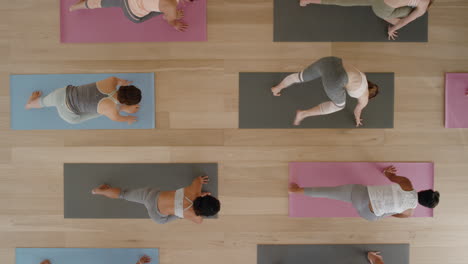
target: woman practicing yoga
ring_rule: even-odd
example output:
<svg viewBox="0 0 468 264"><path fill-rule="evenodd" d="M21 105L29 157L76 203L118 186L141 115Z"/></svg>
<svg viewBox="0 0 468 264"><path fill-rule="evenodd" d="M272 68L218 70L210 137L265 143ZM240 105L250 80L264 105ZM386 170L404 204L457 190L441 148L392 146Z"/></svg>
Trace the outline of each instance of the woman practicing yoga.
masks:
<svg viewBox="0 0 468 264"><path fill-rule="evenodd" d="M351 203L362 218L371 221L375 221L387 216L391 216L401 218L406 218L411 217L418 203L423 206L430 208L435 208L439 202L439 192L431 190L426 190L418 192L414 190L411 182L408 178L396 175L397 171L393 165L383 170L383 174L393 183L388 185L376 186L368 186L353 184L331 187L324 187L302 188L293 182L289 188L289 193L300 193L312 197L333 199Z"/></svg>
<svg viewBox="0 0 468 264"><path fill-rule="evenodd" d="M146 264L151 262L151 258L150 257L145 255L146 256L141 257L137 263L135 264ZM51 260L45 259L47 260L43 260L40 264L53 264L49 261Z"/></svg>
<svg viewBox="0 0 468 264"><path fill-rule="evenodd" d="M220 201L207 192L202 192L202 188L203 184L207 184L209 180L208 176L202 176L194 179L190 186L173 191L161 191L156 188L148 188L123 190L119 188L114 188L105 184L98 187L92 190L92 194L101 195L114 199L121 199L142 204L145 206L151 219L160 224L164 224L180 218L184 218L199 224L203 221L203 216L212 216L217 214L220 209Z"/></svg>
<svg viewBox="0 0 468 264"><path fill-rule="evenodd" d="M309 4L337 5L342 6L371 6L376 15L393 25L388 27L388 39L394 40L398 35L397 30L403 27L425 14L434 1L435 0L300 0L300 5L305 6Z"/></svg>
<svg viewBox="0 0 468 264"><path fill-rule="evenodd" d="M368 100L375 97L378 93L379 87L373 83L369 82L364 74L353 66L347 64L343 65L342 60L336 57L325 57L314 63L301 72L292 74L288 76L279 84L271 89L274 96L280 96L282 90L296 83L308 82L321 77L324 89L326 93L331 100L320 104L308 110L298 110L294 121L294 125L299 125L304 118L314 116L325 115L333 113L344 109L346 101L346 92L352 97L357 98L358 103L354 110L354 114L357 127L362 125L361 112L368 105Z"/></svg>
<svg viewBox="0 0 468 264"><path fill-rule="evenodd" d="M134 86L130 85L132 82L114 77L111 77L94 83L78 86L67 85L68 87L60 88L42 98L42 91L34 91L30 97L25 107L27 109L39 109L45 107L56 107L59 116L65 121L71 124L77 124L103 115L116 122L125 122L131 124L138 120L135 116L123 116L118 112L134 113L138 112L140 107L139 103L142 97L140 90Z"/></svg>
<svg viewBox="0 0 468 264"><path fill-rule="evenodd" d="M177 8L179 1L186 2L191 2L194 0L79 0L78 2L71 6L69 10L72 11L83 9L93 9L115 7L120 7L129 20L135 23L142 23L149 19L162 14L164 19L177 30L183 32L188 28L188 25L181 20L184 18L184 11Z"/></svg>

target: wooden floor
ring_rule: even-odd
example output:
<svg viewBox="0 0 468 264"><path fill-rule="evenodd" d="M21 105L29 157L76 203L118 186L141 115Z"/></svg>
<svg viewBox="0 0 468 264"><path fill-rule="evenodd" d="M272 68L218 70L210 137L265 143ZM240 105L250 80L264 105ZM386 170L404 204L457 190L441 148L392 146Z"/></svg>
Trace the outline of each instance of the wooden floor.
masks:
<svg viewBox="0 0 468 264"><path fill-rule="evenodd" d="M3 1L0 12L0 264L14 264L14 247L160 247L162 264L175 264L256 263L256 244L363 243L411 243L411 264L468 263L468 130L444 129L444 72L468 71L468 0L437 0L430 13L430 43L272 43L273 0L209 0L208 25L209 42L198 43L60 44L59 39L59 20L58 1L47 0ZM363 71L396 72L395 128L375 130L238 130L238 71L298 71L316 59L329 55L340 56ZM220 218L197 225L184 221L159 226L147 220L72 220L63 218L63 162L220 162L220 198L223 206ZM360 219L288 219L287 169L289 161L434 161L436 168L435 186L441 193L442 199L433 219L388 219L370 224ZM82 73L104 73L109 72L156 72L157 129L136 131L10 131L9 126L9 74Z"/></svg>

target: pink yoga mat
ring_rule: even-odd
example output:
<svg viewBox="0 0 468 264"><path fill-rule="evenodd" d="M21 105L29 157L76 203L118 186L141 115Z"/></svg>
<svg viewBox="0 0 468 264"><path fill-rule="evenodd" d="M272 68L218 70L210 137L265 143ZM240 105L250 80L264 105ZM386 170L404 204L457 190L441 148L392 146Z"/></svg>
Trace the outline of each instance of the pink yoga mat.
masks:
<svg viewBox="0 0 468 264"><path fill-rule="evenodd" d="M445 89L446 93L445 98L445 128L468 128L468 96L465 96L466 92L468 88L468 73L446 73L446 85Z"/></svg>
<svg viewBox="0 0 468 264"><path fill-rule="evenodd" d="M61 0L61 43L98 43L121 42L164 42L207 41L206 10L206 0L196 0L192 3L185 4L183 8L185 11L185 16L184 21L190 26L186 32L179 32L169 25L163 20L162 15L150 19L142 23L134 23L127 19L120 8L109 8L86 10L80 10L72 12L68 11L69 7L78 0Z"/></svg>
<svg viewBox="0 0 468 264"><path fill-rule="evenodd" d="M390 165L394 165L398 171L398 175L407 177L411 180L415 189L420 190L433 189L434 168L433 163L389 163L355 162L295 162L289 164L289 183L294 182L303 187L311 187L334 186L349 184L378 185L390 184L390 181L382 174L382 170ZM324 198L314 198L299 194L290 194L289 199L289 217L360 217L351 204ZM418 206L415 211L414 217L433 217L433 210L422 206Z"/></svg>

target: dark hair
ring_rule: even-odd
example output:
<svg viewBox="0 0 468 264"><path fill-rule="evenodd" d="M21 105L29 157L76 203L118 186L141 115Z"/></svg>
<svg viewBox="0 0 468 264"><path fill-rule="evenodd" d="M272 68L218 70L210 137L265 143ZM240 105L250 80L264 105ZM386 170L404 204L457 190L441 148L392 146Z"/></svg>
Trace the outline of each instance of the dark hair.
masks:
<svg viewBox="0 0 468 264"><path fill-rule="evenodd" d="M142 99L141 90L136 87L132 85L128 85L130 86L120 86L120 87L117 94L118 100L121 104L130 105L134 105L138 104L141 100Z"/></svg>
<svg viewBox="0 0 468 264"><path fill-rule="evenodd" d="M426 190L418 192L418 202L423 206L430 208L434 208L438 205L440 196L439 192L431 190Z"/></svg>
<svg viewBox="0 0 468 264"><path fill-rule="evenodd" d="M378 86L375 84L369 81L367 81L368 83L369 99L371 99L375 97L379 94L379 86Z"/></svg>
<svg viewBox="0 0 468 264"><path fill-rule="evenodd" d="M219 200L212 196L208 195L206 196L200 196L195 199L193 203L193 207L194 211L197 216L212 216L217 214L220 210L220 204Z"/></svg>

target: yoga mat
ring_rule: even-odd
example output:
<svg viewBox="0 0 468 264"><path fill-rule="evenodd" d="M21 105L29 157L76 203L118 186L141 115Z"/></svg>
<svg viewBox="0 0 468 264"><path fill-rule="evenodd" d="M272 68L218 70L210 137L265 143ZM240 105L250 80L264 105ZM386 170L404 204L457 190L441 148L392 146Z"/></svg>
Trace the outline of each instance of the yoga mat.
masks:
<svg viewBox="0 0 468 264"><path fill-rule="evenodd" d="M159 264L159 249L141 248L71 248L16 248L16 264L40 264L43 260L48 259L53 264L132 264L137 263L142 256L146 255L152 258L151 264Z"/></svg>
<svg viewBox="0 0 468 264"><path fill-rule="evenodd" d="M211 192L214 197L218 197L218 168L216 163L197 163L193 164L175 163L162 163L158 164L64 164L64 218L149 218L146 208L141 204L130 202L120 199L111 199L101 196L92 195L91 190L101 184L109 184L114 187L127 188L133 188L156 187L163 191L168 190L174 190L190 185L193 179L199 176L208 175L210 178L209 184L204 185L203 191Z"/></svg>
<svg viewBox="0 0 468 264"><path fill-rule="evenodd" d="M330 100L325 92L320 78L310 82L296 84L282 91L282 95L278 97L272 95L271 88L280 83L282 79L292 73L240 73L239 86L239 128L355 128L354 108L357 103L357 99L347 96L346 108L333 114L306 118L302 122L300 126L294 126L293 122L298 109L305 110L313 107L323 102ZM370 100L368 106L362 111L363 128L393 128L394 110L394 73L366 73L369 80L380 86L379 95Z"/></svg>
<svg viewBox="0 0 468 264"><path fill-rule="evenodd" d="M340 263L353 264L362 264L369 263L367 259L367 252L372 251L381 252L381 255L384 259L385 264L409 264L409 244L337 244L333 245L257 245L257 264L336 264Z"/></svg>
<svg viewBox="0 0 468 264"><path fill-rule="evenodd" d="M385 42L389 41L396 42L428 42L428 15L419 18L398 31L399 35L396 40L388 40L387 29L388 23L375 15L371 7L363 6L347 7L328 5L321 5L311 4L305 7L301 7L298 0L274 0L274 41L278 42Z"/></svg>
<svg viewBox="0 0 468 264"><path fill-rule="evenodd" d="M465 95L468 90L468 73L446 73L445 102L445 128L468 128L468 96Z"/></svg>
<svg viewBox="0 0 468 264"><path fill-rule="evenodd" d="M411 180L414 188L417 191L429 189L433 189L434 169L433 163L385 163L363 162L294 162L289 164L289 183L295 182L302 187L311 187L334 186L349 184L378 185L383 185L392 183L382 174L383 169L393 164L397 168L399 176L404 176ZM351 204L330 199L309 197L301 194L289 194L289 217L360 217ZM433 209L428 208L418 205L414 213L414 217L433 217Z"/></svg>
<svg viewBox="0 0 468 264"><path fill-rule="evenodd" d="M206 0L197 0L184 6L185 16L184 21L190 26L186 32L178 32L163 19L163 14L141 23L135 23L127 19L121 9L117 7L87 10L68 11L69 7L78 0L61 0L61 43L101 43L124 42L174 42L207 41L206 8Z"/></svg>
<svg viewBox="0 0 468 264"><path fill-rule="evenodd" d="M154 83L154 73L116 73L114 74L62 74L40 75L14 75L10 76L10 80L11 120L10 124L12 130L63 130L70 129L74 130L83 129L148 129L155 128ZM60 117L55 107L50 107L39 109L26 110L25 106L32 92L36 90L41 90L44 96L57 89L65 87L70 84L75 85L81 85L90 83L105 79L112 76L132 81L134 85L142 90L142 98L140 111L132 115L137 116L137 121L130 126L125 122L116 122L111 120L105 116L101 116L78 124L69 124ZM128 113L121 112L122 116Z"/></svg>

